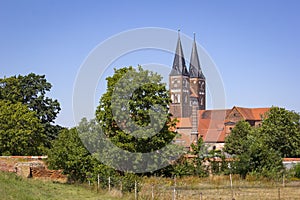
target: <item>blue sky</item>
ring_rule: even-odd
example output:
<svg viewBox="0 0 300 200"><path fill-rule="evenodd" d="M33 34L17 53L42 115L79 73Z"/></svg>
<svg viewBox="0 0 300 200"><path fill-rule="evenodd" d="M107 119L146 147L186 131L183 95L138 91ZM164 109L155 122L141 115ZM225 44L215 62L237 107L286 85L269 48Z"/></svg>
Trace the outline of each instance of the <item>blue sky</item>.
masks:
<svg viewBox="0 0 300 200"><path fill-rule="evenodd" d="M126 30L145 27L158 27L176 30L180 28L182 33L192 37L193 32L197 32L197 41L209 54L217 66L224 83L226 95L226 107L230 108L235 105L246 107L268 107L273 105L283 107L300 112L300 93L298 88L300 84L300 2L296 0L280 1L240 1L236 0L220 1L200 1L119 1L113 0L109 1L75 0L68 1L48 0L0 0L0 77L30 73L45 74L48 81L54 86L48 95L59 100L62 110L55 122L64 126L73 126L72 101L73 85L81 65L93 49L100 43L112 36ZM174 57L167 53L161 55L150 52L124 58L113 64L117 67L153 62L171 65ZM99 99L104 86L100 85L97 94ZM174 40L174 49L177 44ZM189 58L188 52L185 56Z"/></svg>

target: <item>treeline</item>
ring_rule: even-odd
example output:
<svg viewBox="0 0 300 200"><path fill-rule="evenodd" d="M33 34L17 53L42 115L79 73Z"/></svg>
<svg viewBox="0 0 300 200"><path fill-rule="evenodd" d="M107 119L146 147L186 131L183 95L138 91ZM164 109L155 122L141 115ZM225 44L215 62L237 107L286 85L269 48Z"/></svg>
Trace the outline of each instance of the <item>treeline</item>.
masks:
<svg viewBox="0 0 300 200"><path fill-rule="evenodd" d="M48 155L48 164L51 169L63 169L64 173L69 175L70 181L89 182L97 182L100 176L102 187L108 187L108 181L111 176L111 185L122 183L123 191L131 191L134 187L134 182L140 180L142 176L178 177L183 176L195 176L204 177L210 174L225 174L234 173L239 174L244 178L249 174L274 178L286 173L281 162L283 157L300 157L300 114L273 106L263 118L262 125L256 128L250 126L248 122L242 121L237 123L232 132L226 139L223 151L208 148L200 138L197 144L192 144L192 151L185 153L182 147L173 143L173 139L180 136L175 131L176 119L172 119L168 111L170 102L169 93L162 81L162 77L155 73L142 69L140 66L136 69L129 67L116 70L113 76L107 78L107 88L100 100L93 120L83 119L77 127L69 129L53 124L60 110L59 102L46 96L47 92L51 90L51 85L44 76L34 74L14 76L0 79L0 155ZM293 172L295 176L300 176L300 168L298 165Z"/></svg>

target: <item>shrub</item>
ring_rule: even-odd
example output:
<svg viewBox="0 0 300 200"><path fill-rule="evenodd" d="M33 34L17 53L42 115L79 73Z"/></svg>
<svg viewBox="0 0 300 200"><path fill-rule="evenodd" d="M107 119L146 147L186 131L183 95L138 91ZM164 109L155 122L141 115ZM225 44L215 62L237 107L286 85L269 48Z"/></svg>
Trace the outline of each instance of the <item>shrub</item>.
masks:
<svg viewBox="0 0 300 200"><path fill-rule="evenodd" d="M300 178L300 164L299 163L294 167L295 175L294 176L298 178Z"/></svg>

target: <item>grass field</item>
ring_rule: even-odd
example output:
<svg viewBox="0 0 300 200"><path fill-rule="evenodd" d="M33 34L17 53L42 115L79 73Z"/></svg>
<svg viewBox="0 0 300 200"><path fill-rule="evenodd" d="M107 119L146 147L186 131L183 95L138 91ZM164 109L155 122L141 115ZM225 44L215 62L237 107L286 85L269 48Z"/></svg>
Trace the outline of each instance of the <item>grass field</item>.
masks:
<svg viewBox="0 0 300 200"><path fill-rule="evenodd" d="M233 176L233 190L231 190L229 176L214 176L216 177L202 178L188 177L176 180L176 189L174 194L174 179L160 178L145 178L141 184L141 190L138 195L139 199L173 200L175 195L176 200L189 200L226 199L231 200L233 194L234 200L271 199L279 199L283 200L296 199L300 199L300 181L286 181L284 188L281 182L274 182L266 180L242 180L237 176ZM110 192L103 190L97 191L85 185L74 185L54 183L40 180L26 179L16 176L15 174L0 172L0 199L11 200L9 199L26 200L33 200L37 199L42 200L51 199L60 200L58 199L70 200L68 199L77 200L81 199L98 200L98 199L111 200L121 199L128 200L134 200L134 194L121 195L120 191L114 189Z"/></svg>
<svg viewBox="0 0 300 200"><path fill-rule="evenodd" d="M85 199L94 200L103 199L114 200L119 198L114 198L110 195L103 194L92 191L87 188L80 186L65 184L54 183L46 181L29 179L25 179L17 176L15 174L0 172L0 199L3 200L61 200L80 200Z"/></svg>

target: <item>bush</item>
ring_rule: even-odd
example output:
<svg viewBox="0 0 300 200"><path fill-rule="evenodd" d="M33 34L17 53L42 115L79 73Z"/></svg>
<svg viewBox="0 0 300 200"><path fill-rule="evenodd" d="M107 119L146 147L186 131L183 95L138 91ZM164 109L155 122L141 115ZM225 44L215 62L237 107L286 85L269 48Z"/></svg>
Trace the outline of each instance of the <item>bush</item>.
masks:
<svg viewBox="0 0 300 200"><path fill-rule="evenodd" d="M300 164L299 163L294 167L295 175L294 176L298 178L300 178Z"/></svg>
<svg viewBox="0 0 300 200"><path fill-rule="evenodd" d="M135 182L137 182L137 191L140 191L141 187L141 178L135 174L131 173L125 173L125 175L121 177L122 185L122 192L133 192L135 188Z"/></svg>

